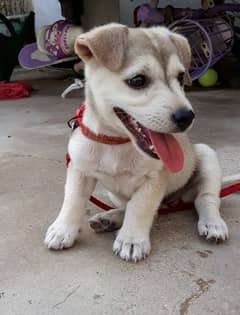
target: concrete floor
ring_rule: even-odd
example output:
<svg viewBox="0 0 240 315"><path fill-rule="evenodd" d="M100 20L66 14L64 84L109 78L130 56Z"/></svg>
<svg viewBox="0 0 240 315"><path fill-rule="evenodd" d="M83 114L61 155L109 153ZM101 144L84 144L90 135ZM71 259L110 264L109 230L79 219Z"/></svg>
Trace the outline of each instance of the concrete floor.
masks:
<svg viewBox="0 0 240 315"><path fill-rule="evenodd" d="M0 154L1 158L0 177L1 218L0 241L0 315L43 315L47 314L116 315L124 314L151 315L187 314L198 315L212 314L217 315L240 314L240 218L239 195L228 197L222 203L222 213L229 226L231 238L228 242L218 245L207 242L198 237L196 229L197 218L193 210L159 217L154 226L152 237L152 253L147 260L136 265L122 261L112 253L113 233L96 235L87 228L80 243L72 249L61 252L48 251L42 243L46 229L56 216L62 201L65 172L64 158L69 132L65 122L74 114L75 108L81 104L79 91L75 92L70 99L63 100L59 96L67 82L54 80L38 80L33 82L35 90L30 98L14 101L5 101L0 103ZM189 94L197 113L197 120L191 134L194 141L205 142L213 146L218 152L224 174L240 172L240 108L239 103L240 91L202 91ZM90 207L89 215L96 211Z"/></svg>

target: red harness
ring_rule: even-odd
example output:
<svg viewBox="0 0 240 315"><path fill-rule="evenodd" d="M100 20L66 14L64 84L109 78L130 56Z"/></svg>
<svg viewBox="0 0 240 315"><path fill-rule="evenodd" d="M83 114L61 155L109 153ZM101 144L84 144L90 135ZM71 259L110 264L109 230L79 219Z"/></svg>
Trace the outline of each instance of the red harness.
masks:
<svg viewBox="0 0 240 315"><path fill-rule="evenodd" d="M83 118L84 111L86 106L85 101L81 106L76 112L76 116L68 121L68 126L73 130L79 127L83 135L93 141L105 144L112 145L117 145L124 144L130 142L130 138L114 137L100 134L96 134L86 127L82 122ZM193 202L184 202L180 200L173 205L169 204L165 207L159 208L159 214L166 214L193 208L194 206ZM220 191L220 197L222 198L229 195L240 191L240 183L237 183L224 188ZM113 207L108 205L105 203L99 200L93 196L90 196L90 201L100 208L106 211L113 209ZM70 156L67 152L66 157L66 166L68 166L71 160Z"/></svg>
<svg viewBox="0 0 240 315"><path fill-rule="evenodd" d="M112 145L117 145L124 144L130 142L130 138L114 137L100 134L96 134L86 127L83 123L83 115L86 107L86 103L84 101L78 110L77 108L76 115L76 116L69 121L68 124L72 129L76 129L78 127L80 128L83 135L93 141L105 144Z"/></svg>

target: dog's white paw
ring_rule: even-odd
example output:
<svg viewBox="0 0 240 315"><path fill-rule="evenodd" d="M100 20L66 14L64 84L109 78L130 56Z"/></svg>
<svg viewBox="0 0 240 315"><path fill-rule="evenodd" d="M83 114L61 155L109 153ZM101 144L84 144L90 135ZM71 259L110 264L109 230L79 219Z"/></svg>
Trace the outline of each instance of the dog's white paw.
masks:
<svg viewBox="0 0 240 315"><path fill-rule="evenodd" d="M122 225L124 215L124 211L119 209L114 209L106 212L102 212L98 213L88 220L90 227L96 232L108 232L113 231L119 229Z"/></svg>
<svg viewBox="0 0 240 315"><path fill-rule="evenodd" d="M67 223L63 220L59 219L56 219L52 225L48 228L45 239L44 243L49 249L60 250L71 247L72 246L79 235L80 231L79 226L74 225Z"/></svg>
<svg viewBox="0 0 240 315"><path fill-rule="evenodd" d="M228 228L226 224L222 218L220 217L216 217L218 218L206 219L200 219L198 223L198 227L199 235L201 236L205 236L207 240L211 240L212 239L217 241L218 240L224 240L228 239L229 235Z"/></svg>
<svg viewBox="0 0 240 315"><path fill-rule="evenodd" d="M137 262L144 259L149 255L151 248L150 240L149 237L144 236L140 237L137 237L126 234L120 230L120 231L114 242L113 246L113 250L115 254L120 256L123 260Z"/></svg>

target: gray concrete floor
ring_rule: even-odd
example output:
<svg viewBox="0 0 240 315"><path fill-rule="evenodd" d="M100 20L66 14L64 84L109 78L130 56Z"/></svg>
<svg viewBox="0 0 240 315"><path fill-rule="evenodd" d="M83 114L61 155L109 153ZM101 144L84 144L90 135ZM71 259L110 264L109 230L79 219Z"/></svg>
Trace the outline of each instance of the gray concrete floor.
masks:
<svg viewBox="0 0 240 315"><path fill-rule="evenodd" d="M0 236L0 315L41 315L50 314L95 315L126 314L147 315L164 314L221 315L240 314L240 218L239 195L228 197L222 203L222 213L229 226L231 238L228 242L218 245L204 241L197 234L196 228L197 218L193 210L159 217L155 223L152 235L152 253L147 260L136 265L122 261L112 253L113 233L96 235L87 226L81 241L72 249L61 252L48 251L42 243L46 229L56 216L62 201L65 172L64 158L69 132L65 122L73 115L75 109L81 102L81 93L77 90L70 99L63 100L59 96L68 81L56 80L38 80L33 82L35 90L30 98L14 101L0 101L0 154L1 158L0 177L1 221ZM191 134L194 141L205 142L213 146L217 150L225 174L240 172L240 102L240 91L202 91L190 93L190 97L197 111L197 120ZM90 207L89 215L96 211Z"/></svg>

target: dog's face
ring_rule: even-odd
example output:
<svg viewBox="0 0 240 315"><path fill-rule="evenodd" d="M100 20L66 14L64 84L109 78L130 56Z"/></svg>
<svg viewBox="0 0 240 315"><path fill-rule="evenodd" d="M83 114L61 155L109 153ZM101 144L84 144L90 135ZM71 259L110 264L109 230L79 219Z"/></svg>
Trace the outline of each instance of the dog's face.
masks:
<svg viewBox="0 0 240 315"><path fill-rule="evenodd" d="M162 146L176 151L171 154L177 154L181 161L180 150L171 134L187 130L190 126L194 117L191 105L185 96L183 86L190 83L188 71L191 59L191 54L188 42L185 38L162 27L132 29L119 24L110 24L95 29L78 37L75 44L75 51L86 64L87 91L94 101L99 117L104 123L121 132L128 135L141 153L154 158L161 158L163 161L170 158L169 152L163 152ZM179 166L172 164L169 168L176 172Z"/></svg>

